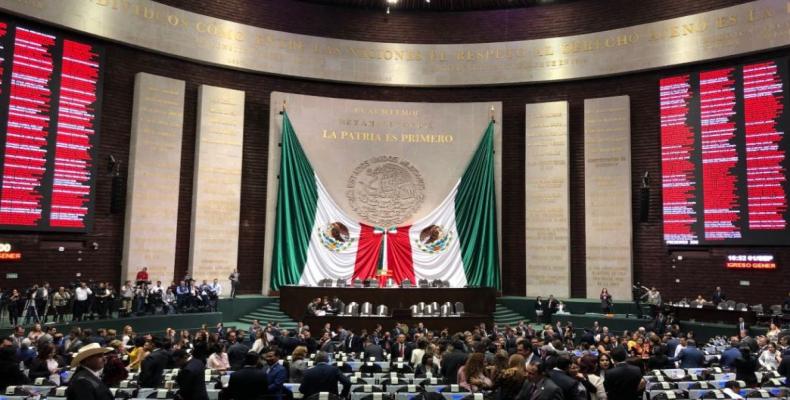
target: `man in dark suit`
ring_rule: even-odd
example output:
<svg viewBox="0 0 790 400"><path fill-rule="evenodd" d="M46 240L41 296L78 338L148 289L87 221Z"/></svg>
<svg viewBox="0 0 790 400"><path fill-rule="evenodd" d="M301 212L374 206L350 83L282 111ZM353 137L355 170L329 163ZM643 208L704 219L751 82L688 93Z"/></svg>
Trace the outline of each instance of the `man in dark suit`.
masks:
<svg viewBox="0 0 790 400"><path fill-rule="evenodd" d="M283 350L284 354L289 354L293 353L293 351L300 343L299 339L295 337L295 332L291 332L283 330L280 336L276 338L276 340L280 348Z"/></svg>
<svg viewBox="0 0 790 400"><path fill-rule="evenodd" d="M287 380L288 371L286 370L284 366L279 363L279 357L277 353L278 349L271 348L265 355L265 360L268 366L268 370L266 371L268 387L267 390L267 394L278 400L284 398L283 394L286 390L284 384Z"/></svg>
<svg viewBox="0 0 790 400"><path fill-rule="evenodd" d="M790 387L790 350L784 352L782 356L782 361L777 369L778 373L785 377L785 386Z"/></svg>
<svg viewBox="0 0 790 400"><path fill-rule="evenodd" d="M262 399L267 393L268 382L267 375L259 366L259 354L252 352L245 355L244 364L241 369L231 374L228 386L225 392L228 396L228 400L253 400Z"/></svg>
<svg viewBox="0 0 790 400"><path fill-rule="evenodd" d="M163 343L160 337L153 337L152 342L154 349L141 363L139 382L141 387L146 388L157 388L161 386L163 381L163 372L168 366L170 362L170 355L163 348Z"/></svg>
<svg viewBox="0 0 790 400"><path fill-rule="evenodd" d="M363 361L369 361L372 357L376 361L384 361L384 351L382 347L372 342L369 337L365 339L365 343Z"/></svg>
<svg viewBox="0 0 790 400"><path fill-rule="evenodd" d="M644 389L645 383L642 377L641 370L637 367L626 363L626 351L621 347L617 347L611 353L611 358L616 363L614 367L606 371L604 382L604 386L609 400L636 400L640 398L640 392Z"/></svg>
<svg viewBox="0 0 790 400"><path fill-rule="evenodd" d="M740 340L741 346L746 345L750 350L753 354L757 354L760 350L760 346L755 339L748 334L748 328L745 330L740 330Z"/></svg>
<svg viewBox="0 0 790 400"><path fill-rule="evenodd" d="M690 339L687 342L686 348L682 349L677 358L680 363L680 368L703 368L705 363L705 357L703 353L696 346L696 342Z"/></svg>
<svg viewBox="0 0 790 400"><path fill-rule="evenodd" d="M340 394L343 398L347 397L350 390L351 384L350 380L336 367L328 364L328 355L320 350L316 355L315 359L316 365L304 372L303 380L299 387L299 391L302 393L304 398L317 393L326 392L332 393L337 395L338 383L342 384L343 389Z"/></svg>
<svg viewBox="0 0 790 400"><path fill-rule="evenodd" d="M542 365L538 363L531 363L526 366L526 379L522 387L515 400L564 400L563 391L550 379L546 375Z"/></svg>
<svg viewBox="0 0 790 400"><path fill-rule="evenodd" d="M82 347L75 355L72 361L71 367L79 366L69 382L69 385L66 391L66 398L69 400L113 400L114 397L108 388L97 375L104 367L106 362L105 358L105 354L113 350L109 348L103 348L97 344L90 344Z"/></svg>
<svg viewBox="0 0 790 400"><path fill-rule="evenodd" d="M411 358L411 354L412 350L411 346L406 342L405 334L401 334L397 336L396 342L392 345L391 356L391 360L394 362L398 360L398 358L402 358L404 362L408 362Z"/></svg>
<svg viewBox="0 0 790 400"><path fill-rule="evenodd" d="M178 395L180 399L187 400L208 400L205 381L205 365L199 359L192 357L183 349L179 349L174 352L172 356L174 363L180 370L175 380L178 385L179 389Z"/></svg>
<svg viewBox="0 0 790 400"><path fill-rule="evenodd" d="M667 332L665 335L665 339L666 355L670 358L674 358L677 347L680 345L680 341L677 337L671 336L671 333Z"/></svg>
<svg viewBox="0 0 790 400"><path fill-rule="evenodd" d="M442 356L440 373L445 379L447 384L457 384L457 377L458 369L466 363L468 355L462 351L463 347L462 343L456 341L450 346L453 348Z"/></svg>
<svg viewBox="0 0 790 400"><path fill-rule="evenodd" d="M359 354L363 352L363 345L362 338L357 335L351 330L349 328L347 337L344 341L344 345L345 351L351 353L351 352Z"/></svg>
<svg viewBox="0 0 790 400"><path fill-rule="evenodd" d="M243 365L246 354L250 351L249 347L237 340L236 333L232 331L229 335L229 340L230 344L227 351L229 364L230 364L231 370L235 371L241 369Z"/></svg>
<svg viewBox="0 0 790 400"><path fill-rule="evenodd" d="M739 358L741 354L739 348L740 343L739 339L735 336L730 338L730 347L725 350L722 354L720 360L720 365L725 368L730 370L734 370L735 366L735 360Z"/></svg>
<svg viewBox="0 0 790 400"><path fill-rule="evenodd" d="M556 367L551 370L548 374L550 379L562 390L564 399L567 400L586 400L586 393L579 390L579 382L567 374L571 364L570 356L558 356L556 362Z"/></svg>
<svg viewBox="0 0 790 400"><path fill-rule="evenodd" d="M712 301L716 307L718 304L724 301L726 301L726 297L722 291L721 287L717 286L712 297Z"/></svg>
<svg viewBox="0 0 790 400"><path fill-rule="evenodd" d="M741 334L745 331L748 336L749 326L744 320L743 317L739 317L737 326L739 334Z"/></svg>

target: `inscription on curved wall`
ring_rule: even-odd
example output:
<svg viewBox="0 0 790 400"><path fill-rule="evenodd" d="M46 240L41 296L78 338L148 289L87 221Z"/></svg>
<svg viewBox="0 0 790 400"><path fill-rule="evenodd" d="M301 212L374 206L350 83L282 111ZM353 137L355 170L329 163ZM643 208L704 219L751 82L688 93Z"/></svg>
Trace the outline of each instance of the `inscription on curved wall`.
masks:
<svg viewBox="0 0 790 400"><path fill-rule="evenodd" d="M696 62L790 45L790 3L785 0L760 0L718 10L619 29L580 35L533 40L467 44L409 44L354 41L287 33L250 26L197 14L147 0L0 0L0 9L96 36L195 61L237 69L307 78L378 85L433 86L479 85L536 82L587 78Z"/></svg>

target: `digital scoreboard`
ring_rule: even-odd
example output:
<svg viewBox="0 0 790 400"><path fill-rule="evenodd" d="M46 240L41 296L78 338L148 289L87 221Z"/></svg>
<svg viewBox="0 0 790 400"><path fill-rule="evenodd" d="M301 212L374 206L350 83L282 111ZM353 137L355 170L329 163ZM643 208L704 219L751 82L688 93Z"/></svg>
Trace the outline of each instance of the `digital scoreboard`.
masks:
<svg viewBox="0 0 790 400"><path fill-rule="evenodd" d="M788 169L790 165L787 154L790 143L785 132L790 122L786 108L788 97L788 59L779 59L668 77L660 80L661 155L664 241L669 245L701 245L722 244L745 245L790 245L788 202Z"/></svg>
<svg viewBox="0 0 790 400"><path fill-rule="evenodd" d="M0 230L72 231L83 232L90 229L93 221L95 183L103 54L101 49L92 44L59 36L46 31L9 21L0 21Z"/></svg>

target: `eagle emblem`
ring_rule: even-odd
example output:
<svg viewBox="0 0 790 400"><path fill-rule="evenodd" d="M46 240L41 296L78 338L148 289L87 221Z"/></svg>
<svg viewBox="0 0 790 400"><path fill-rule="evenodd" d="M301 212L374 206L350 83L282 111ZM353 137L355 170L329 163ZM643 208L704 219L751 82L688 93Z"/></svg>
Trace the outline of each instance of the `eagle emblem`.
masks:
<svg viewBox="0 0 790 400"><path fill-rule="evenodd" d="M333 222L318 228L318 236L323 246L333 252L341 252L349 248L356 240L356 238L351 238L347 227L342 222Z"/></svg>
<svg viewBox="0 0 790 400"><path fill-rule="evenodd" d="M435 254L444 252L452 241L453 237L453 232L438 225L430 225L421 231L420 234L419 239L415 239L416 246L423 252L431 254Z"/></svg>

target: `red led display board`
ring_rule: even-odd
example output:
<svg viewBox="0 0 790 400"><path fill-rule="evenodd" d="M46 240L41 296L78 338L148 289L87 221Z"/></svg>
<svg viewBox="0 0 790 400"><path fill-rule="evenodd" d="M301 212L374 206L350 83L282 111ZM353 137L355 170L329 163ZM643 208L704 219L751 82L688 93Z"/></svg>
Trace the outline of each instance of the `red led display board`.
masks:
<svg viewBox="0 0 790 400"><path fill-rule="evenodd" d="M790 143L785 132L790 123L785 112L788 86L788 59L774 60L669 77L660 80L660 92L663 214L664 240L669 245L731 244L740 245L790 245L788 202L788 147Z"/></svg>
<svg viewBox="0 0 790 400"><path fill-rule="evenodd" d="M93 44L62 37L47 31L9 21L0 21L0 229L50 231L88 231L92 225L100 101L103 51Z"/></svg>

